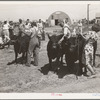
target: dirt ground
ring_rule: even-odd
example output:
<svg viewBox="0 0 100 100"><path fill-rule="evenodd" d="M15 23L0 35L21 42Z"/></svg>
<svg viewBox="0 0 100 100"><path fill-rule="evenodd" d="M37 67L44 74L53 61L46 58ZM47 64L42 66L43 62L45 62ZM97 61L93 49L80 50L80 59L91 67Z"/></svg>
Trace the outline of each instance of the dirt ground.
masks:
<svg viewBox="0 0 100 100"><path fill-rule="evenodd" d="M44 41L42 41L42 45L40 50L39 59L39 66L35 66L31 65L31 67L26 67L23 63L23 65L19 63L17 64L13 63L14 57L14 55L13 46L10 47L10 49L4 48L6 49L0 49L0 92L3 93L99 93L100 91L100 53L100 35L99 33L98 48L96 54L96 68L95 68L97 75L97 77L92 79L89 79L85 76L79 76L77 80L76 77L76 75L67 73L67 66L65 65L64 64L58 72L59 73L54 73L53 71L49 71L48 69L49 65L48 64L48 60L46 48L48 40L48 38L46 35L46 40ZM52 30L56 30L61 29L54 27L56 28L46 28L45 30L48 32L52 32ZM56 67L56 63L53 63L53 66ZM90 74L89 71L88 74ZM19 57L21 56L20 54Z"/></svg>

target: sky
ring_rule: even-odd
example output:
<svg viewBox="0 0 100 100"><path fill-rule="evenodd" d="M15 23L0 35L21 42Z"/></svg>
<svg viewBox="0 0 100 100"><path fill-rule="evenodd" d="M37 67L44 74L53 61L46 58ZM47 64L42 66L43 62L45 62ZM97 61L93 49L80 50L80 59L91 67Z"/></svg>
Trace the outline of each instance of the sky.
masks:
<svg viewBox="0 0 100 100"><path fill-rule="evenodd" d="M25 2L26 1L19 2L15 1L17 2L10 2L12 1L7 2L7 1L5 2L1 2L0 0L0 20L13 20L17 21L20 18L24 19L25 21L27 18L31 20L35 20L36 18L36 20L40 19L40 18L44 20L48 19L49 16L56 11L62 11L69 15L72 21L73 19L76 20L84 18L87 18L87 4L90 4L89 9L89 13L90 17L88 18L92 19L95 18L95 14L98 13L100 13L100 2L78 2L80 1L76 2L72 1L72 2L65 1L63 2L59 1L61 2L55 1L56 2L52 1L41 1L35 2L37 1Z"/></svg>

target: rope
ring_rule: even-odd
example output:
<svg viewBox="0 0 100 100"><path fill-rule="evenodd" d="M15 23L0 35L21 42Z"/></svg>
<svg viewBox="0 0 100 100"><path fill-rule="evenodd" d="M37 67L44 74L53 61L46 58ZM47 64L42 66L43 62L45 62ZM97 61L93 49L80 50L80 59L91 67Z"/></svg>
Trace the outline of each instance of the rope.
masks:
<svg viewBox="0 0 100 100"><path fill-rule="evenodd" d="M78 61L79 59L79 40L77 36L77 40L78 48ZM76 79L78 79L78 75L79 67L79 63L78 66L76 73Z"/></svg>

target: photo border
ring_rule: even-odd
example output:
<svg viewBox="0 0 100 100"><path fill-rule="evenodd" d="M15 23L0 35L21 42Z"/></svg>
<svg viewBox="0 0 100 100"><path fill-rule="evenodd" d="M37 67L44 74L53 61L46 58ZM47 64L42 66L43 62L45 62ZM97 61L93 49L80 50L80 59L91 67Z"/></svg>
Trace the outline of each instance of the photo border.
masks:
<svg viewBox="0 0 100 100"><path fill-rule="evenodd" d="M60 100L70 100L68 99L73 100L78 100L76 99L83 100L89 100L87 99L93 100L100 99L100 93L89 93L85 94L87 93L80 93L82 94L77 93L79 94L75 93L74 94L72 93L73 94L67 93L53 93L55 94L49 93L0 93L0 98L1 100L14 99L12 100L22 99L31 100L29 99L33 100L32 99L42 100L46 99L47 100L53 99L51 100L55 99ZM27 0L29 1L25 0L0 0L0 2L10 2L8 1L13 2L13 1L17 2L15 1L21 2L25 2L23 1L28 2L32 2L37 1L35 2L43 1L43 2L47 1L45 2L50 1L54 2L58 1L63 2L61 1L73 2L77 1L82 2L86 1L89 2L87 1L92 2L98 2L99 1L100 2L99 0L81 0L83 1L77 0L61 0L63 1L57 0ZM60 94L63 96L58 96L58 94ZM42 96L42 99L41 98Z"/></svg>

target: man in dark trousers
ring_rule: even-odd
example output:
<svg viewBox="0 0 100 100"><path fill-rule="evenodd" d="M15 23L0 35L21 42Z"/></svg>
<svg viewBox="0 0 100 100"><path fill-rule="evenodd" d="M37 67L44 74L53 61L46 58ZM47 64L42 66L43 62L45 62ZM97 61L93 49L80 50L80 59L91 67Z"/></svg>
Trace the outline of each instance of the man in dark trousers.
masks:
<svg viewBox="0 0 100 100"><path fill-rule="evenodd" d="M27 54L27 61L26 66L30 67L31 63L31 56L33 53L34 61L34 66L38 66L39 54L39 41L37 35L38 35L36 29L35 30L36 23L34 22L32 22L31 25L32 28L30 30L31 34L30 38L31 37L29 44L29 46Z"/></svg>

